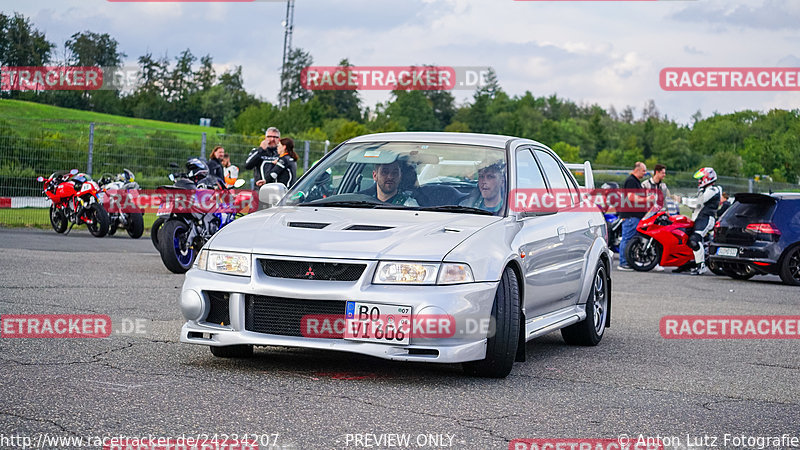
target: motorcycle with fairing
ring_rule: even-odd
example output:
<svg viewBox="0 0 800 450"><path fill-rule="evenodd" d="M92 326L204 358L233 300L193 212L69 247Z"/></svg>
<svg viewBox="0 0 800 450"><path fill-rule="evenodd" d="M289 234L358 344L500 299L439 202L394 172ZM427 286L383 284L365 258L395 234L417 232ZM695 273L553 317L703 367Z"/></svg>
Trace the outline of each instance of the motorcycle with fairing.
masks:
<svg viewBox="0 0 800 450"><path fill-rule="evenodd" d="M74 225L86 224L91 234L96 237L103 237L108 233L110 219L108 214L98 199L99 185L84 173L79 173L76 168L69 171L56 171L47 178L39 176L36 180L43 183L43 192L52 202L49 213L51 226L58 233L68 233Z"/></svg>
<svg viewBox="0 0 800 450"><path fill-rule="evenodd" d="M108 235L113 235L119 229L125 229L130 237L134 239L138 239L142 236L144 229L144 225L143 212L109 209L110 223ZM123 172L113 177L109 174L104 174L99 181L100 186L104 195L106 195L110 192L118 193L123 192L126 197L139 190L140 186L135 180L134 174L129 169L123 169ZM126 202L127 206L134 202Z"/></svg>
<svg viewBox="0 0 800 450"><path fill-rule="evenodd" d="M167 269L175 273L184 273L190 269L200 249L217 231L234 220L237 215L237 209L232 195L226 195L228 190L214 176L209 176L207 166L201 160L194 158L187 161L187 172L169 174L173 185L160 186L158 189L165 200L159 207L157 223L154 223L152 232L156 234L154 242ZM238 180L234 187L242 187L244 180Z"/></svg>

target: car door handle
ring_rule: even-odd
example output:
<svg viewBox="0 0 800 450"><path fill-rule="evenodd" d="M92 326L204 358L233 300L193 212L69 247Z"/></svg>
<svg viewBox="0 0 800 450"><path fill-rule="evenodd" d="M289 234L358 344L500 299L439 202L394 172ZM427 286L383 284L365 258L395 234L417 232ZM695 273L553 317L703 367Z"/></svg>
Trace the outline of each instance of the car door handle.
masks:
<svg viewBox="0 0 800 450"><path fill-rule="evenodd" d="M563 241L565 238L566 232L566 228L563 226L559 226L557 229L558 236L560 241Z"/></svg>

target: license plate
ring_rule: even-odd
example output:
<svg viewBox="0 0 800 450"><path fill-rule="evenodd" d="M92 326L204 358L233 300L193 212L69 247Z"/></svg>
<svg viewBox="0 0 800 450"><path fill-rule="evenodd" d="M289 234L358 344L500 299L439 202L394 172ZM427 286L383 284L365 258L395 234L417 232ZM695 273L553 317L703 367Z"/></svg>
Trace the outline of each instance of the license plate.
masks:
<svg viewBox="0 0 800 450"><path fill-rule="evenodd" d="M721 256L734 257L738 256L738 249L736 248L724 247L719 247L718 246L716 255Z"/></svg>
<svg viewBox="0 0 800 450"><path fill-rule="evenodd" d="M411 331L411 318L412 308L408 306L348 301L346 307L345 339L370 342L403 345L408 345Z"/></svg>

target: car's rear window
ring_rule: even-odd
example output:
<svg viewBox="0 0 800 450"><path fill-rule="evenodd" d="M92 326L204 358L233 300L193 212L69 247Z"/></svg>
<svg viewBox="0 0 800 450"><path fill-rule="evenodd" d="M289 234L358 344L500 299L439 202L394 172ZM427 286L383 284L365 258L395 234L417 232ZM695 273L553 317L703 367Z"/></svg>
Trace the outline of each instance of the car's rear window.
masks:
<svg viewBox="0 0 800 450"><path fill-rule="evenodd" d="M775 211L775 203L766 199L765 201L745 202L736 201L724 215L725 223L730 226L745 225L757 221L770 221Z"/></svg>

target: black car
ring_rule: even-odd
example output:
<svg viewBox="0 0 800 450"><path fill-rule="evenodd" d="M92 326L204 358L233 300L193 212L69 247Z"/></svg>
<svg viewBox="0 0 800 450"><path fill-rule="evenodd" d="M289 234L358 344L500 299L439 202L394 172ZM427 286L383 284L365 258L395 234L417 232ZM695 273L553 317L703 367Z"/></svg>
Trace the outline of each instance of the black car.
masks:
<svg viewBox="0 0 800 450"><path fill-rule="evenodd" d="M719 265L726 274L736 279L748 279L755 275L766 274L779 275L785 284L800 285L800 193L778 193L772 194L740 193L735 195L735 201L722 216L716 224L714 238L709 249L711 261Z"/></svg>

